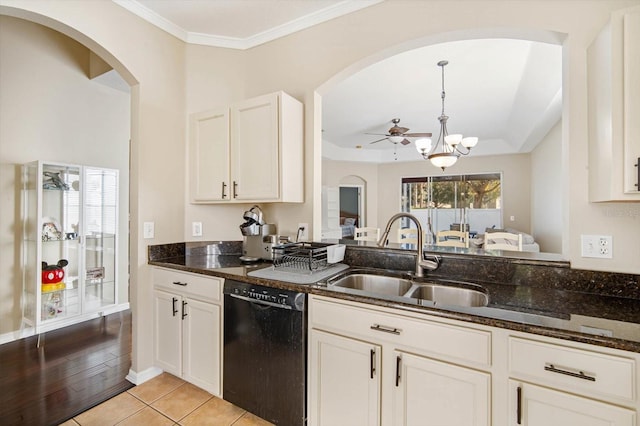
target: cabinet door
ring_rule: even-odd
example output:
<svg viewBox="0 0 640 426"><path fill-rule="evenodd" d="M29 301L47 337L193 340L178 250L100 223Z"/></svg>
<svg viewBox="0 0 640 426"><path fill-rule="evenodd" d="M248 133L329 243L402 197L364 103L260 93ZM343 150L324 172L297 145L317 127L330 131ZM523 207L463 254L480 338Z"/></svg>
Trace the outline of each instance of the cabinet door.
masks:
<svg viewBox="0 0 640 426"><path fill-rule="evenodd" d="M638 179L640 152L640 6L612 12L610 21L588 48L587 61L588 90L589 94L588 107L589 143L589 200L593 202L624 201L640 201L640 191Z"/></svg>
<svg viewBox="0 0 640 426"><path fill-rule="evenodd" d="M278 94L271 94L251 99L234 105L231 110L232 135L231 154L232 197L236 200L256 201L265 200L277 200L279 195L279 111Z"/></svg>
<svg viewBox="0 0 640 426"><path fill-rule="evenodd" d="M636 8L633 12L625 14L623 20L623 45L624 67L623 71L624 85L624 145L623 149L624 161L623 165L624 179L624 193L638 194L640 190L640 8Z"/></svg>
<svg viewBox="0 0 640 426"><path fill-rule="evenodd" d="M183 322L183 341L184 379L217 396L221 396L221 311L219 306L210 303L206 303L192 299L186 299L183 307L185 316Z"/></svg>
<svg viewBox="0 0 640 426"><path fill-rule="evenodd" d="M313 330L311 334L310 374L309 395L310 393L309 412L310 425L319 426L350 425L380 425L380 383L381 347L376 345L327 333Z"/></svg>
<svg viewBox="0 0 640 426"><path fill-rule="evenodd" d="M539 426L567 426L571 425L582 426L635 426L635 412L631 410L584 398L542 387L510 380L509 384L510 394L509 424L514 425Z"/></svg>
<svg viewBox="0 0 640 426"><path fill-rule="evenodd" d="M181 306L182 298L177 295L156 290L154 293L154 355L157 365L165 371L178 376L182 376L182 341L181 337L182 333Z"/></svg>
<svg viewBox="0 0 640 426"><path fill-rule="evenodd" d="M490 374L401 352L395 351L396 371L393 414L395 425L436 426L473 426L490 425Z"/></svg>
<svg viewBox="0 0 640 426"><path fill-rule="evenodd" d="M189 184L191 201L195 203L211 201L226 201L230 199L229 177L230 157L229 142L229 108L224 108L191 115L190 122L189 169Z"/></svg>

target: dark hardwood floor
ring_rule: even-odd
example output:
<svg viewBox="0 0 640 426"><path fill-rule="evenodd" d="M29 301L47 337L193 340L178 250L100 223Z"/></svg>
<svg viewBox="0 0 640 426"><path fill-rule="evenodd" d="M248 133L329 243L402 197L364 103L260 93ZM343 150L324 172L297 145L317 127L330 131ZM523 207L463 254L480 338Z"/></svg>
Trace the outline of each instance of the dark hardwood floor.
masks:
<svg viewBox="0 0 640 426"><path fill-rule="evenodd" d="M44 343L38 349L36 336L0 345L0 425L57 425L94 406L132 387L131 383L125 380L131 361L131 314L129 310L46 333Z"/></svg>

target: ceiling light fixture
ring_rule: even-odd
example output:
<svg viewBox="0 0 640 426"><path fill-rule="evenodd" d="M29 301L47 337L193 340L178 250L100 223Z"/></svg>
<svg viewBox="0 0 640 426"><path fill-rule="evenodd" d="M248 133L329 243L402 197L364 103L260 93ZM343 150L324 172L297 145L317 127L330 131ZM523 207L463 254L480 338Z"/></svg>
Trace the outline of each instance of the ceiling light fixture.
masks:
<svg viewBox="0 0 640 426"><path fill-rule="evenodd" d="M430 160L433 165L440 168L444 171L446 167L449 167L455 164L460 155L468 155L472 147L476 145L478 141L477 137L464 137L460 134L453 134L449 135L447 128L447 121L449 118L445 113L444 105L445 101L444 76L444 67L448 64L448 60L443 60L436 64L442 68L442 90L441 94L442 104L442 111L438 119L440 123L440 132L436 144L432 147L432 142L430 138L422 138L415 141L416 148L423 158ZM442 147L438 151L438 146Z"/></svg>

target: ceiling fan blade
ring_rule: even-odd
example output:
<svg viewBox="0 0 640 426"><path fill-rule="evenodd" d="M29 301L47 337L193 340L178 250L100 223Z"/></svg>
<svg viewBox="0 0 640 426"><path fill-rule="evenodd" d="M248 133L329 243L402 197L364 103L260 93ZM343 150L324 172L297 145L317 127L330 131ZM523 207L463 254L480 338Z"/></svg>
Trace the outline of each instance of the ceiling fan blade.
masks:
<svg viewBox="0 0 640 426"><path fill-rule="evenodd" d="M410 130L409 129L409 128L397 126L395 126L391 128L390 127L389 132L391 134L403 134Z"/></svg>
<svg viewBox="0 0 640 426"><path fill-rule="evenodd" d="M378 140L376 140L372 142L369 143L372 144L377 143L382 141L387 140L386 136L385 138L382 138Z"/></svg>
<svg viewBox="0 0 640 426"><path fill-rule="evenodd" d="M432 135L432 133L407 133L403 135L406 137L431 137Z"/></svg>
<svg viewBox="0 0 640 426"><path fill-rule="evenodd" d="M390 134L386 134L370 133L363 133L369 135L373 135L386 136L386 137L390 136Z"/></svg>
<svg viewBox="0 0 640 426"><path fill-rule="evenodd" d="M405 139L400 142L403 146L404 145L410 144L410 141L409 140L405 138Z"/></svg>

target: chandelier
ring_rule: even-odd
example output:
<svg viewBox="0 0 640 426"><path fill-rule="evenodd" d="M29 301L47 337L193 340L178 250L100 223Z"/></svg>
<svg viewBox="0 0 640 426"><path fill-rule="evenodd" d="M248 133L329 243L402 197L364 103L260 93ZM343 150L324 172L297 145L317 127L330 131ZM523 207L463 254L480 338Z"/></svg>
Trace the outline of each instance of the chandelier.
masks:
<svg viewBox="0 0 640 426"><path fill-rule="evenodd" d="M447 121L449 118L445 113L444 105L445 101L444 76L444 67L448 64L448 60L443 60L436 64L442 68L442 90L441 94L442 104L442 111L438 119L440 123L440 132L436 144L432 147L432 140L429 138L422 138L415 141L416 148L425 160L427 159L435 166L440 168L444 171L446 167L449 167L455 164L460 155L468 155L472 147L476 145L478 141L478 137L465 137L461 134L449 134L447 128Z"/></svg>

